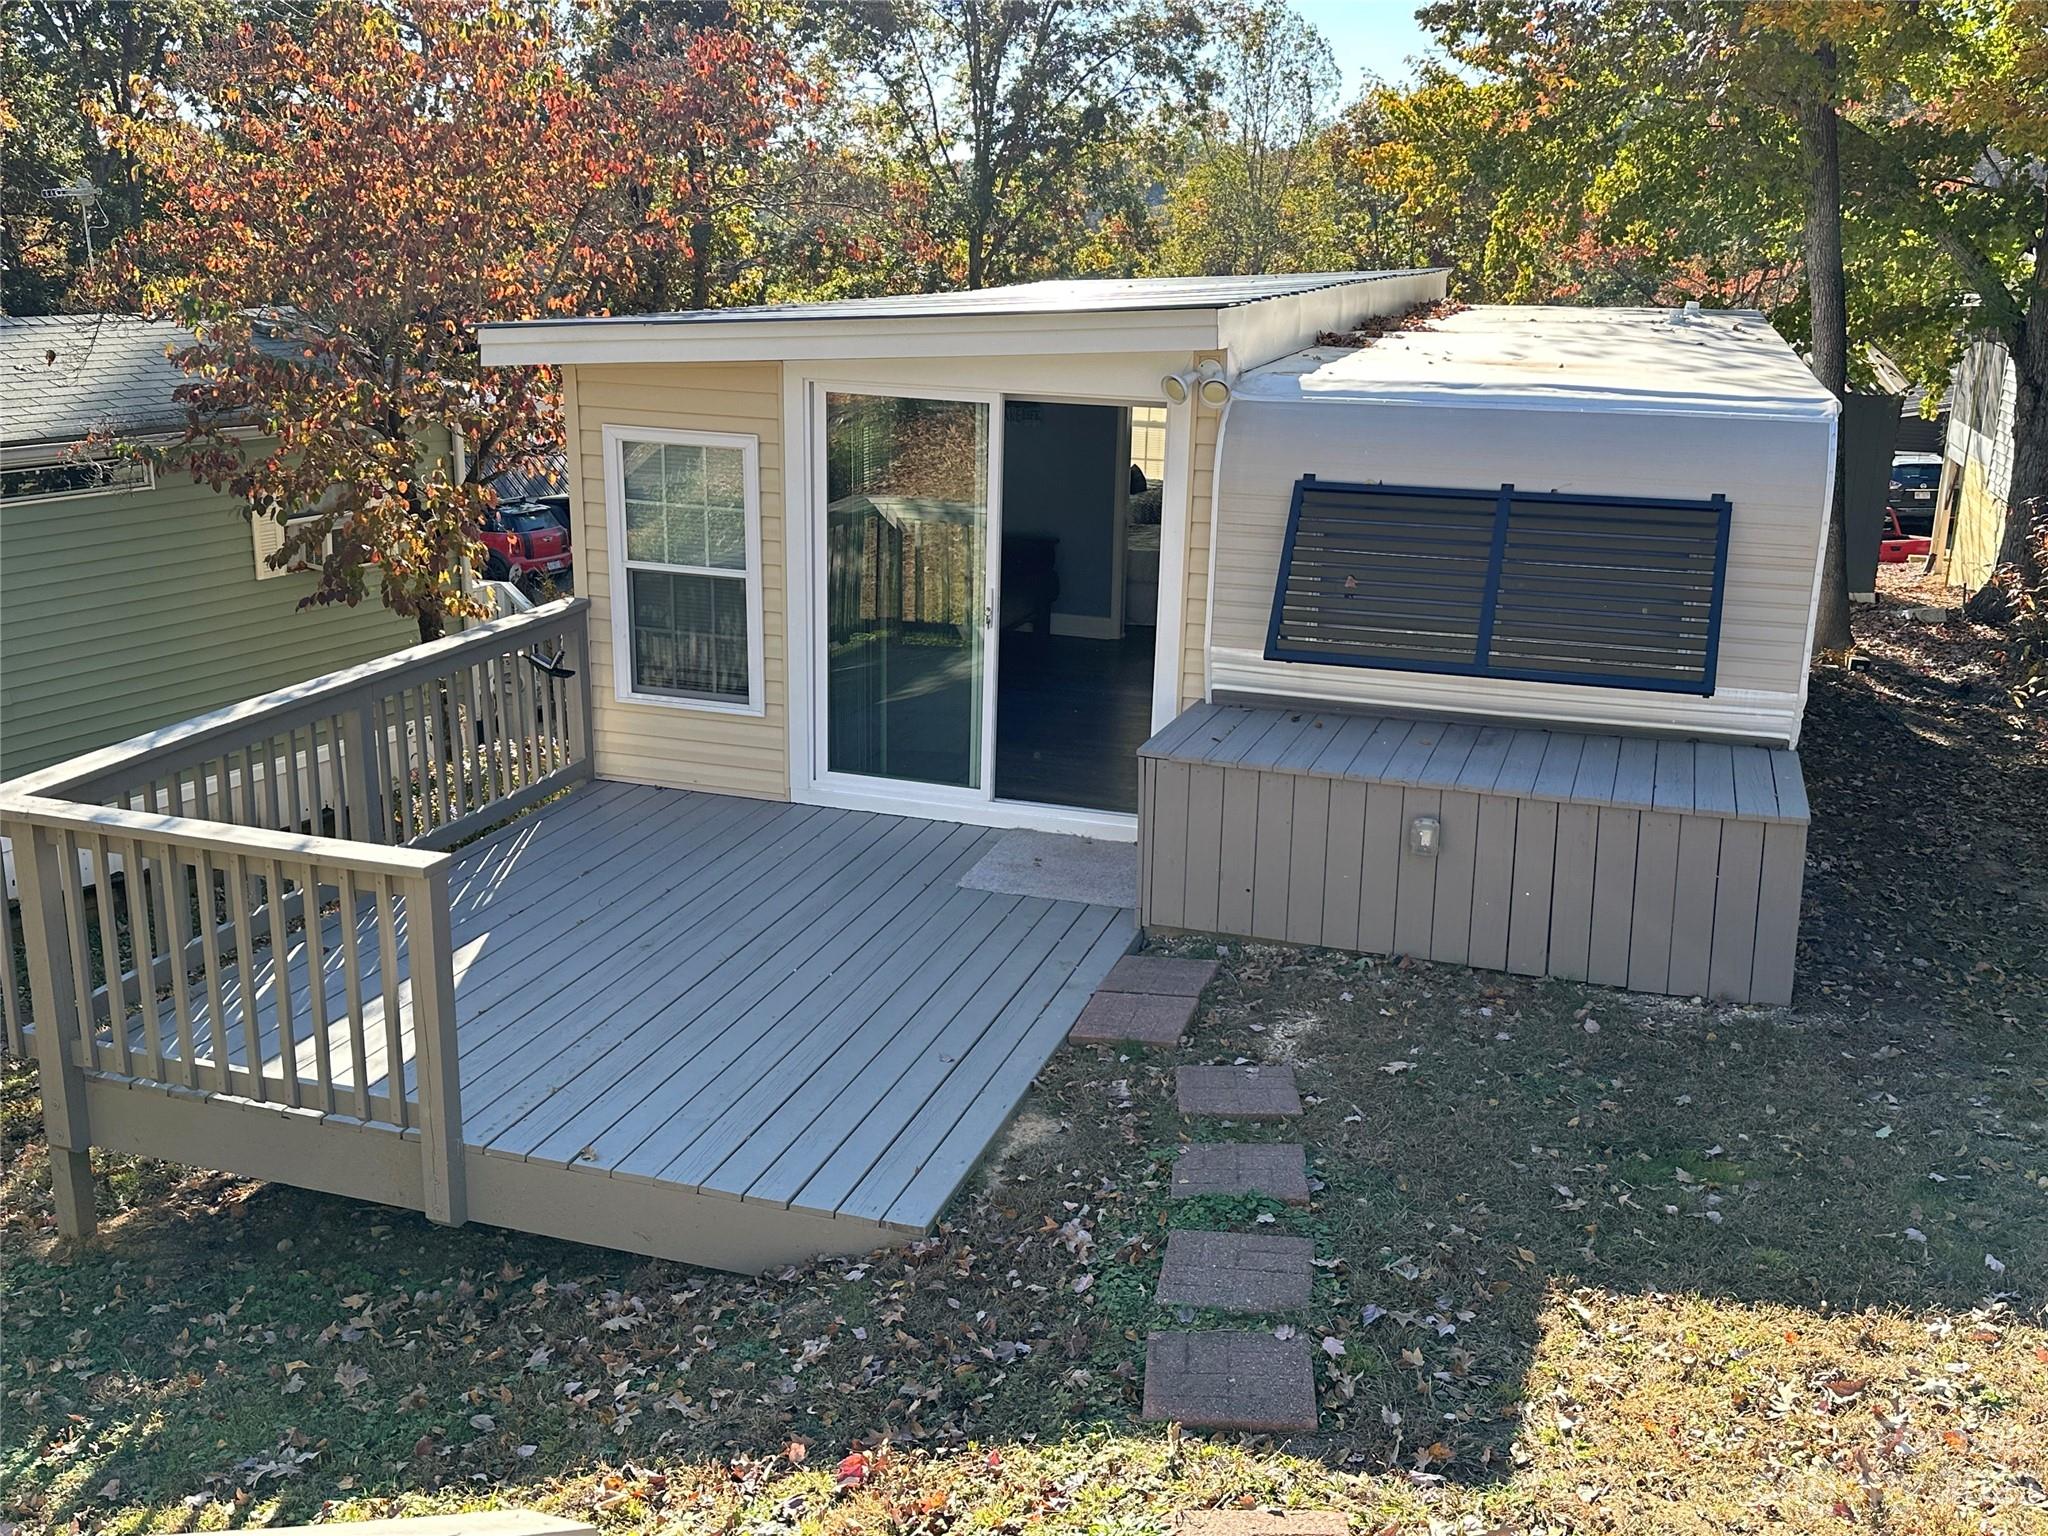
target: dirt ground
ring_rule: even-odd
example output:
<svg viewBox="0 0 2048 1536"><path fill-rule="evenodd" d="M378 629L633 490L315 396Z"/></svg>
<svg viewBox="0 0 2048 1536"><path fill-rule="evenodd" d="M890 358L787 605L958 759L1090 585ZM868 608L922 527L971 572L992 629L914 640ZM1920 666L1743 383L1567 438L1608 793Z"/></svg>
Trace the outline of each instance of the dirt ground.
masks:
<svg viewBox="0 0 2048 1536"><path fill-rule="evenodd" d="M1864 670L1816 674L1803 756L1815 809L1794 1007L1734 1008L1325 952L1236 945L1180 1051L1064 1049L934 1236L905 1250L740 1279L479 1228L444 1232L411 1215L131 1159L103 1158L105 1240L76 1255L52 1242L32 1072L6 1078L0 1228L0 1532L188 1530L518 1503L585 1515L616 1531L1165 1532L1180 1509L1289 1504L1341 1509L1357 1532L2048 1532L2048 739L2007 707L1996 634L1908 620L1891 588L1857 623ZM1281 1322L1315 1344L1323 1427L1298 1441L1178 1434L1135 1418L1146 1331L1223 1321L1162 1310L1150 1297L1168 1230L1222 1224L1312 1236L1319 1276L1309 1308ZM1167 1203L1175 1062L1292 1061L1308 1101L1301 1121L1260 1133L1307 1143L1316 1199L1303 1211L1254 1200Z"/></svg>

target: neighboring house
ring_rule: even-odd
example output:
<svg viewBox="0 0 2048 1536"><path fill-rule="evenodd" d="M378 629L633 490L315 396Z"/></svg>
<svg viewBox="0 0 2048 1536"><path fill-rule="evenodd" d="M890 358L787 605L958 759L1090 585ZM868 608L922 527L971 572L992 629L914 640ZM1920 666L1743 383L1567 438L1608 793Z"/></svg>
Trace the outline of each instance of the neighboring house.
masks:
<svg viewBox="0 0 2048 1536"><path fill-rule="evenodd" d="M48 769L0 795L0 823L33 851L25 918L60 1231L92 1225L90 1146L113 1146L425 1211L743 1270L925 1233L1140 931L1240 935L1722 999L1783 1002L1791 995L1808 813L1797 751L1841 407L1757 313L1446 306L1438 271L1040 283L979 292L485 327L485 364L562 368L579 594ZM228 920L160 947L100 993L71 983L78 846L151 869L150 889L212 880ZM1106 996L1094 1016L1175 1025L1170 1001ZM193 822L144 815L172 785L210 813ZM314 805L334 835L284 837Z"/></svg>
<svg viewBox="0 0 2048 1536"><path fill-rule="evenodd" d="M298 609L315 578L267 566L282 537L275 521L250 521L238 499L115 453L112 440L146 440L177 432L185 414L171 394L185 377L165 355L191 338L174 325L112 314L0 319L0 533L0 780L278 686L388 652L417 638L416 626L371 604Z"/></svg>
<svg viewBox="0 0 2048 1536"><path fill-rule="evenodd" d="M1931 571L1965 593L1973 594L1993 576L2005 523L2013 470L2017 376L2012 359L2000 340L1980 337L1967 348L1955 371L1948 401L1948 426L1941 450L1944 461L1934 529Z"/></svg>

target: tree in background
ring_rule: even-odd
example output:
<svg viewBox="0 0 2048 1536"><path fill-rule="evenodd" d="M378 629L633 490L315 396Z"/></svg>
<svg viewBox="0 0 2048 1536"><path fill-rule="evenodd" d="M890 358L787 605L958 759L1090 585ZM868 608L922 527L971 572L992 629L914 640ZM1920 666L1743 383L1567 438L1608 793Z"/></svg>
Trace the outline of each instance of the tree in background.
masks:
<svg viewBox="0 0 2048 1536"><path fill-rule="evenodd" d="M577 70L542 1L440 0L411 5L335 0L295 27L248 25L190 61L182 86L194 109L100 119L112 142L163 190L162 206L111 253L100 295L108 304L177 319L198 337L180 356L191 423L162 458L286 525L281 561L319 570L310 603L361 602L374 565L383 603L416 619L423 640L478 606L461 581L498 473L536 466L562 442L555 380L547 369L480 369L475 331L489 321L602 311L614 295L636 292L654 270L689 257L689 232L707 197L703 167L746 163L804 91L779 51L738 33L701 28L654 62L632 53L593 82ZM428 454L422 446L453 440L467 455ZM254 447L231 430L243 422L262 434Z"/></svg>
<svg viewBox="0 0 2048 1536"><path fill-rule="evenodd" d="M149 187L122 146L94 130L85 107L97 118L135 118L158 108L186 53L229 23L229 0L14 0L0 29L0 99L7 119L0 122L0 262L4 262L5 290L0 307L13 314L48 312L70 306L87 262L85 240L76 205L43 199L45 188L83 180L99 190L88 212L98 226L92 239L102 247L139 223L149 211Z"/></svg>
<svg viewBox="0 0 2048 1536"><path fill-rule="evenodd" d="M1065 253L1084 241L1095 212L1109 200L1111 178L1127 161L1115 151L1175 89L1191 81L1202 32L1193 12L1180 0L842 0L829 11L830 47L849 75L864 129L918 193L899 209L899 229L916 217L916 236L939 257L920 286L977 288L1055 271Z"/></svg>
<svg viewBox="0 0 2048 1536"><path fill-rule="evenodd" d="M1323 269L1343 264L1329 149L1322 138L1342 77L1322 35L1279 0L1235 0L1211 16L1213 68L1220 84L1214 109L1187 173L1169 193L1160 263L1170 271L1230 274Z"/></svg>

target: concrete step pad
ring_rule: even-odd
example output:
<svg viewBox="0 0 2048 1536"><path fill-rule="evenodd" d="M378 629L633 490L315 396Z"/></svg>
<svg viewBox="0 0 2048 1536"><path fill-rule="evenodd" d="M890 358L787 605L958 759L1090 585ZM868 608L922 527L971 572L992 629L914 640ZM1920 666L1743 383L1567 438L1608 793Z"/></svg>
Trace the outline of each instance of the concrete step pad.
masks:
<svg viewBox="0 0 2048 1536"><path fill-rule="evenodd" d="M1119 959L1099 987L1100 991L1198 997L1220 969L1215 961L1136 955L1128 955Z"/></svg>
<svg viewBox="0 0 2048 1536"><path fill-rule="evenodd" d="M1176 1076L1178 1106L1182 1114L1212 1116L1244 1120L1275 1120L1296 1117L1302 1110L1292 1067L1286 1066L1178 1066Z"/></svg>
<svg viewBox="0 0 2048 1536"><path fill-rule="evenodd" d="M1173 1047L1187 1031L1196 1012L1197 1000L1193 997L1098 991L1087 1003L1069 1033L1069 1040L1078 1043L1116 1043L1131 1042L1160 1047Z"/></svg>
<svg viewBox="0 0 2048 1536"><path fill-rule="evenodd" d="M1181 1512L1173 1528L1174 1536L1350 1536L1350 1522L1343 1512L1334 1510L1251 1510L1216 1509Z"/></svg>
<svg viewBox="0 0 2048 1536"><path fill-rule="evenodd" d="M1298 1144L1216 1143L1188 1145L1177 1156L1172 1170L1170 1196L1177 1199L1211 1196L1262 1195L1295 1206L1306 1206L1310 1199L1304 1147Z"/></svg>
<svg viewBox="0 0 2048 1536"><path fill-rule="evenodd" d="M1310 1432L1317 1427L1317 1408L1313 1359L1307 1338L1298 1336L1283 1340L1269 1332L1228 1330L1204 1332L1156 1331L1147 1340L1142 1417L1149 1421L1177 1421L1187 1426L1269 1433Z"/></svg>
<svg viewBox="0 0 2048 1536"><path fill-rule="evenodd" d="M1161 1305L1198 1307L1245 1313L1287 1311L1308 1306L1312 1286L1314 1247L1309 1239L1280 1235L1178 1230L1170 1234L1155 1298Z"/></svg>

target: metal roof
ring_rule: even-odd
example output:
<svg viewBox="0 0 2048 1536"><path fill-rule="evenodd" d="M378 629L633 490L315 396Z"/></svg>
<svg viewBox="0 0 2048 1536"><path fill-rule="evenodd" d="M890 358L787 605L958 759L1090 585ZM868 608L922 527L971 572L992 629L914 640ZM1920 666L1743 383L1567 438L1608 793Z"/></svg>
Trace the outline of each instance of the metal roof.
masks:
<svg viewBox="0 0 2048 1536"><path fill-rule="evenodd" d="M982 289L601 317L567 317L506 323L521 328L623 324L722 325L736 322L931 319L966 316L1077 315L1121 312L1215 310L1334 288L1423 269L1240 276L1050 280Z"/></svg>
<svg viewBox="0 0 2048 1536"><path fill-rule="evenodd" d="M0 444L14 446L76 442L98 433L132 433L175 429L185 422L185 408L171 397L187 376L168 359L166 350L192 344L191 334L175 324L122 315L0 316Z"/></svg>

